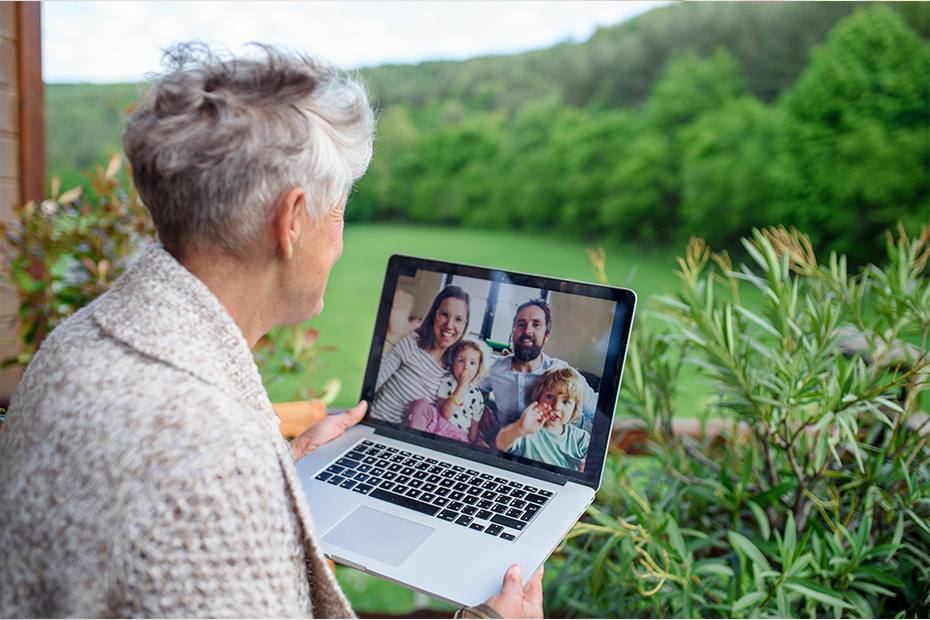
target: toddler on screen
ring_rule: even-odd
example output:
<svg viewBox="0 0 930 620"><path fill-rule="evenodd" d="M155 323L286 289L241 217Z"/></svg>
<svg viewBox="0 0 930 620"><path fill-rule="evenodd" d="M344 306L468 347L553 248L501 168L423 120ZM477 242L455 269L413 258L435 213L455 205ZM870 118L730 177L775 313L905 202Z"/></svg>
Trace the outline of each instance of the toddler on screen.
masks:
<svg viewBox="0 0 930 620"><path fill-rule="evenodd" d="M585 397L585 379L572 367L564 366L546 371L532 389L530 398L532 402L524 411L519 420L502 428L497 436L496 443L498 449L530 459L582 472L591 435L573 424L582 414L581 406Z"/></svg>
<svg viewBox="0 0 930 620"><path fill-rule="evenodd" d="M449 358L452 365L448 372L440 381L437 397L437 407L424 400L413 401L407 411L407 426L462 441L481 443L478 437L478 426L484 410L484 399L479 387L482 379L487 374L489 357L482 343L464 339L451 346Z"/></svg>

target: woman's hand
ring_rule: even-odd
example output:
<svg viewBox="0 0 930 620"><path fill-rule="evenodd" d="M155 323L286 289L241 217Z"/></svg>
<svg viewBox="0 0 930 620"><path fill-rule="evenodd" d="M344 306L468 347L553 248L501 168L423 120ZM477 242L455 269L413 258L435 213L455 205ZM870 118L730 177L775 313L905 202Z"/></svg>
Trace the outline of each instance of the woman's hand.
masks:
<svg viewBox="0 0 930 620"><path fill-rule="evenodd" d="M503 618L511 619L532 618L543 618L543 595L542 580L544 569L540 568L524 589L522 585L522 566L515 564L509 568L505 574L501 591L487 600L485 604L489 606Z"/></svg>
<svg viewBox="0 0 930 620"><path fill-rule="evenodd" d="M328 416L318 422L306 430L299 436L289 442L296 461L299 460L318 447L338 437L348 428L361 421L367 409L366 401L361 401L357 406L340 414Z"/></svg>

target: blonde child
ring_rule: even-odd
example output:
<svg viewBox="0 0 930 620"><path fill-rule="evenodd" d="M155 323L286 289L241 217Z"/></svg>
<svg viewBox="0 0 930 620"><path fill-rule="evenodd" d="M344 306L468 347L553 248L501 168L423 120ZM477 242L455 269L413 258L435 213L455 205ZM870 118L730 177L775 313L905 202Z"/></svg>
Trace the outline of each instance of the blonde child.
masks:
<svg viewBox="0 0 930 620"><path fill-rule="evenodd" d="M584 401L586 383L584 378L572 367L564 366L548 370L533 387L530 397L531 403L523 412L520 419L502 428L497 436L496 443L498 449L516 454L530 459L582 472L591 435L573 424L582 414L581 405Z"/></svg>
<svg viewBox="0 0 930 620"><path fill-rule="evenodd" d="M407 410L407 426L462 441L478 442L478 427L484 408L484 399L480 389L480 384L488 369L489 354L484 344L464 339L451 346L450 353L451 367L448 372L440 381L436 407L424 399L414 401Z"/></svg>

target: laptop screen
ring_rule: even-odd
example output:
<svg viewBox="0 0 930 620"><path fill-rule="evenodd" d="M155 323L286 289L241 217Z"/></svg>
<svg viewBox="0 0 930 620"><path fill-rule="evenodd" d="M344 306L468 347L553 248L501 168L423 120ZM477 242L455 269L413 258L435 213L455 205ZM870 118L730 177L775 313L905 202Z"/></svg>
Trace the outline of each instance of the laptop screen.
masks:
<svg viewBox="0 0 930 620"><path fill-rule="evenodd" d="M395 255L389 261L361 396L371 404L365 420L386 434L506 469L550 479L568 478L597 488L602 473L636 300L631 290L480 267Z"/></svg>

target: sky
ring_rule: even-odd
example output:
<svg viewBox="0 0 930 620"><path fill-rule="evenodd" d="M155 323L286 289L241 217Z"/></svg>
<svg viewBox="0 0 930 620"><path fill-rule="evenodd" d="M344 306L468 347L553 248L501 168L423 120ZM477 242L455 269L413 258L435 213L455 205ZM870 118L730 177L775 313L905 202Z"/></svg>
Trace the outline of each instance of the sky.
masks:
<svg viewBox="0 0 930 620"><path fill-rule="evenodd" d="M326 58L344 71L386 64L414 64L429 60L462 60L478 56L508 54L550 47L563 41L584 42L601 26L615 25L666 2L586 1L258 1L60 1L42 2L42 54L43 78L46 83L113 83L142 81L146 73L160 70L161 50L175 42L195 40L220 44L237 54L245 52L245 44L254 41L272 44Z"/></svg>

